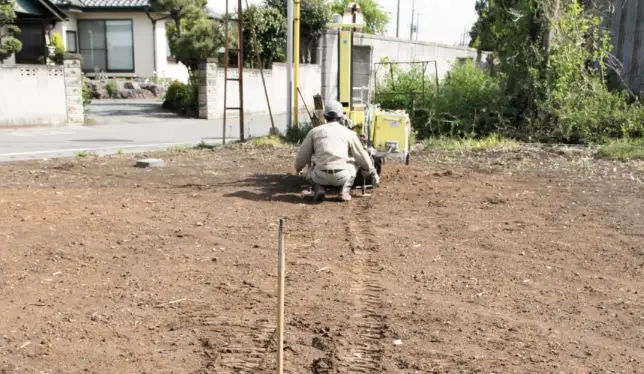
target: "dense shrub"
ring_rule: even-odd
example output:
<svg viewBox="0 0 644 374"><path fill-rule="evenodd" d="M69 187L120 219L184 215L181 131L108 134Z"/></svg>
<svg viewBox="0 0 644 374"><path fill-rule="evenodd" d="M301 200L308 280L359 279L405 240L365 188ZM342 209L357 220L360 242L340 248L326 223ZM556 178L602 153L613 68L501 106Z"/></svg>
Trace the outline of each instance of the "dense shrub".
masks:
<svg viewBox="0 0 644 374"><path fill-rule="evenodd" d="M163 107L168 110L184 115L195 116L198 114L198 85L193 83L185 84L175 80L169 86L164 97Z"/></svg>
<svg viewBox="0 0 644 374"><path fill-rule="evenodd" d="M429 135L445 135L461 137L468 136L487 136L501 131L503 98L501 88L498 80L488 75L471 60L457 64L450 72L441 84L439 93L433 104L435 108L435 116L434 120L426 124L427 129L425 133Z"/></svg>
<svg viewBox="0 0 644 374"><path fill-rule="evenodd" d="M298 127L292 126L287 128L285 137L288 142L296 144L300 144L312 128L312 125L308 123L300 123Z"/></svg>
<svg viewBox="0 0 644 374"><path fill-rule="evenodd" d="M605 142L611 139L640 137L644 136L644 105L625 92L609 90L607 80L609 69L607 65L611 49L610 35L602 26L602 18L591 11L586 11L579 2L566 2L518 0L515 8L511 9L501 3L484 1L479 4L478 41L487 41L499 63L498 73L491 75L480 69L471 61L455 65L436 90L433 83L423 80L424 72L417 67L408 70L392 69L377 80L374 102L386 109L405 109L410 115L415 130L420 138L435 137L484 137L496 133L514 139L574 143L592 143Z"/></svg>
<svg viewBox="0 0 644 374"><path fill-rule="evenodd" d="M473 61L468 60L454 66L448 76L436 88L436 82L428 77L422 78L426 74L421 65L415 64L405 71L399 66L394 66L378 83L374 101L384 109L396 110L403 109L409 113L414 128L420 138L426 138L432 136L485 136L499 131L502 94L498 79L493 78L477 67Z"/></svg>
<svg viewBox="0 0 644 374"><path fill-rule="evenodd" d="M537 137L558 141L574 143L602 142L609 138L641 136L644 122L644 107L638 102L629 104L627 94L619 91L610 92L604 78L608 69L605 63L610 51L610 36L606 30L601 30L601 18L584 15L583 9L579 4L570 4L558 19L556 24L558 32L549 55L548 76L543 86L545 94L539 105L542 115L548 120L538 128L542 131ZM595 42L594 48L582 48L579 42L588 39Z"/></svg>

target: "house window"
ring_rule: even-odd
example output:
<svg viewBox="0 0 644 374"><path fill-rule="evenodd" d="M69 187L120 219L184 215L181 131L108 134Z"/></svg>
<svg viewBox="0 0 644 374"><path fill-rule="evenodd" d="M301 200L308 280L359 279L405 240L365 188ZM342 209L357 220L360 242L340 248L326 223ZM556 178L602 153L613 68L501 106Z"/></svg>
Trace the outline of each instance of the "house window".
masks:
<svg viewBox="0 0 644 374"><path fill-rule="evenodd" d="M79 46L79 52L83 58L82 71L91 72L97 71L112 72L134 72L134 60L133 25L132 20L78 20Z"/></svg>
<svg viewBox="0 0 644 374"><path fill-rule="evenodd" d="M66 48L67 52L73 53L77 53L78 52L77 45L77 35L76 31L66 31Z"/></svg>
<svg viewBox="0 0 644 374"><path fill-rule="evenodd" d="M22 42L22 48L15 56L16 63L21 64L36 64L43 63L43 59L47 51L43 24L39 23L33 23L26 21L17 24L22 32L18 35L18 39Z"/></svg>

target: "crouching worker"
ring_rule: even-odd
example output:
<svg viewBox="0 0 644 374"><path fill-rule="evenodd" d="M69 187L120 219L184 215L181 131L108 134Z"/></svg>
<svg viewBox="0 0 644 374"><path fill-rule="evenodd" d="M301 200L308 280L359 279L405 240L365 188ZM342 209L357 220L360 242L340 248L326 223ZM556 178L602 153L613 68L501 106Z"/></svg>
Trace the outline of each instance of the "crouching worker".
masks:
<svg viewBox="0 0 644 374"><path fill-rule="evenodd" d="M328 100L325 104L324 115L326 122L310 130L300 146L295 163L295 169L299 175L308 164L307 180L312 184L316 201L323 201L326 193L325 187L341 187L341 198L345 201L351 200L351 190L359 167L363 175L372 177L374 187L379 183L379 178L370 156L364 148L357 134L338 122L343 118L343 108L340 102Z"/></svg>

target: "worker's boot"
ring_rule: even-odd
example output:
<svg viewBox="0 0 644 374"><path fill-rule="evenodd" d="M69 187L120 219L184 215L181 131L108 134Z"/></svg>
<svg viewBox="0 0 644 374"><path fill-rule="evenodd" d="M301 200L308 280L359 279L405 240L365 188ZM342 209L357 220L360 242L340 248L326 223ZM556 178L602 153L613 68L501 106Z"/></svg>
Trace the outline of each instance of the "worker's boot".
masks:
<svg viewBox="0 0 644 374"><path fill-rule="evenodd" d="M325 188L317 184L314 184L313 188L314 196L315 201L322 202L325 198L326 191Z"/></svg>
<svg viewBox="0 0 644 374"><path fill-rule="evenodd" d="M346 185L342 187L341 194L341 199L344 201L349 201L352 199L351 192L351 185Z"/></svg>

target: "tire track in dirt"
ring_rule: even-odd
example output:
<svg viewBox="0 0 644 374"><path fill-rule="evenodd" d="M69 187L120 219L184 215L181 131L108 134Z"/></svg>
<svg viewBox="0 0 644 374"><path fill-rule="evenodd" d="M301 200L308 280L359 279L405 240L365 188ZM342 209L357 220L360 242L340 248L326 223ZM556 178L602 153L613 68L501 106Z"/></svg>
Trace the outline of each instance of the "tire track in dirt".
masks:
<svg viewBox="0 0 644 374"><path fill-rule="evenodd" d="M274 358L273 354L277 349L277 324L274 307L277 296L269 302L262 303L262 307L253 309L253 317L249 318L242 316L236 318L229 315L225 316L214 316L208 308L197 310L184 314L183 318L202 328L209 327L204 333L213 338L202 339L202 346L206 361L202 373L265 373L273 370ZM296 221L310 224L311 218L311 210L305 210L297 216ZM270 316L269 318L259 316Z"/></svg>
<svg viewBox="0 0 644 374"><path fill-rule="evenodd" d="M384 337L386 327L382 296L383 290L378 279L380 275L380 266L377 260L379 249L378 243L373 240L373 234L371 230L372 220L369 214L371 204L369 200L360 200L351 205L350 211L345 222L345 231L354 255L353 264L353 278L350 293L355 296L355 310L349 321L350 329L354 330L358 341L351 342L348 352L344 352L339 355L341 372L352 373L383 372L382 362L383 348L381 341Z"/></svg>
<svg viewBox="0 0 644 374"><path fill-rule="evenodd" d="M202 328L201 346L205 359L204 366L200 373L252 373L267 372L266 361L268 353L275 344L275 329L276 323L273 319L258 317L262 315L270 315L268 310L257 314L258 318L251 318L241 317L232 319L230 315L218 316L213 315L209 307L205 306L199 309L181 313L180 320L184 326Z"/></svg>

